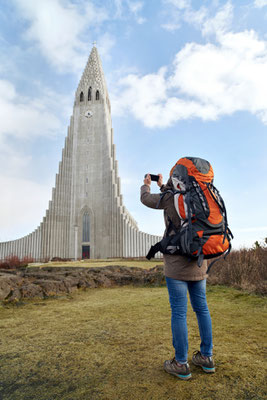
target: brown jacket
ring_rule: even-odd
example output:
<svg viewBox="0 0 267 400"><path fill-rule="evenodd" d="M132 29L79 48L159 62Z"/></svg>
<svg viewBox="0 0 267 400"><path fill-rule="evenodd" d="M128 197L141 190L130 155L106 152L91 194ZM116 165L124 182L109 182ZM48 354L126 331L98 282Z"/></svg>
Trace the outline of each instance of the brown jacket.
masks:
<svg viewBox="0 0 267 400"><path fill-rule="evenodd" d="M197 281L202 280L207 277L206 270L207 272L207 262L203 261L202 267L198 267L197 262L191 260L187 257L178 255L169 255L163 255L164 263L164 270L165 276L175 279L185 281ZM150 194L150 186L144 184L141 188L141 202L148 207L156 209L164 210L164 218L166 229L164 234L165 236L169 225L169 221L168 218L170 218L175 227L179 228L181 224L181 221L175 209L174 204L173 195L168 193L165 195L159 203L160 198L160 194ZM171 181L169 180L166 185L161 186L161 191L163 192L171 188ZM170 233L175 233L171 231Z"/></svg>

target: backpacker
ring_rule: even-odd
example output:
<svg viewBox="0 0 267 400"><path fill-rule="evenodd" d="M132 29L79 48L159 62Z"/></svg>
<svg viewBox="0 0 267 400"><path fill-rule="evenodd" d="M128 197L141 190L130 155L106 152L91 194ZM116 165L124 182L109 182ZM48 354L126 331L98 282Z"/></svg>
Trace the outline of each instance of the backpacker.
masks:
<svg viewBox="0 0 267 400"><path fill-rule="evenodd" d="M170 174L174 189L162 193L160 201L168 193L172 193L174 197L174 202L175 208L181 220L181 226L179 230L176 229L170 219L168 230L165 237L159 242L152 247L146 257L149 259L154 256L156 252L160 251L164 254L177 254L189 256L190 259L197 259L199 268L203 264L203 259L208 259L228 254L231 249L231 240L233 236L228 226L226 208L223 200L218 191L213 184L214 173L212 167L209 162L203 159L194 157L184 157L179 160L172 169ZM171 230L176 233L170 235Z"/></svg>

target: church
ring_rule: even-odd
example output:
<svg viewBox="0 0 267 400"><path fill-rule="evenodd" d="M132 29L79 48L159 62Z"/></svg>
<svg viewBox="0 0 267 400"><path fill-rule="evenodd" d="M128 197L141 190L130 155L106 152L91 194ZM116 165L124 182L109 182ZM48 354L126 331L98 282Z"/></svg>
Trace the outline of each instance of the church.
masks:
<svg viewBox="0 0 267 400"><path fill-rule="evenodd" d="M100 58L95 45L91 51L88 61L76 91L73 110L58 171L56 175L55 186L52 190L52 196L42 222L33 232L20 239L0 243L0 260L14 254L20 258L31 257L36 261L43 261L57 257L76 260L83 258L99 259L117 257L144 257L152 245L161 240L159 236L151 235L140 231L136 222L124 205L118 173L118 163L116 156L111 117L110 101Z"/></svg>

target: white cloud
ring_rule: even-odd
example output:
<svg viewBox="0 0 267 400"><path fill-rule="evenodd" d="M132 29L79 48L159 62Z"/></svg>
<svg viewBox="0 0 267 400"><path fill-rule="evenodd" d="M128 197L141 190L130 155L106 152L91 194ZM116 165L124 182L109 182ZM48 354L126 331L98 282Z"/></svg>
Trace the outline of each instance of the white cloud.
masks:
<svg viewBox="0 0 267 400"><path fill-rule="evenodd" d="M196 11L192 6L190 1L180 0L164 0L164 4L172 6L165 12L166 13L169 21L162 25L163 28L170 31L173 31L181 28L181 23L185 22L193 26L197 29L201 30L202 34L205 36L213 34L218 35L226 31L231 25L233 17L233 7L231 1L228 1L218 9L218 5L214 5L216 11L214 16L211 16L214 6L209 8L202 6Z"/></svg>
<svg viewBox="0 0 267 400"><path fill-rule="evenodd" d="M143 3L139 1L132 1L128 0L128 2L129 8L132 13L136 15L141 11L143 7Z"/></svg>
<svg viewBox="0 0 267 400"><path fill-rule="evenodd" d="M182 9L187 9L191 8L191 1L189 0L164 0L165 5L166 4L170 4L177 8L177 9L184 10Z"/></svg>
<svg viewBox="0 0 267 400"><path fill-rule="evenodd" d="M51 194L51 187L36 183L26 179L20 178L12 178L4 176L1 173L0 178L1 193L0 200L0 217L1 223L0 238L0 242L4 241L13 240L29 233L34 230L37 226L41 222L48 204L49 197Z"/></svg>
<svg viewBox="0 0 267 400"><path fill-rule="evenodd" d="M119 97L112 96L112 105L113 113L122 116L126 109L130 110L136 118L143 121L146 125L151 127L155 124L159 124L160 119L159 115L161 106L167 99L165 74L167 69L162 69L156 74L150 74L143 77L131 74L119 81L119 86L125 88L123 93L118 96Z"/></svg>
<svg viewBox="0 0 267 400"><path fill-rule="evenodd" d="M129 75L119 81L119 95L112 94L113 113L122 115L127 111L131 113L147 127L167 127L179 120L198 117L204 120L214 120L223 115L230 115L237 111L247 111L259 117L267 125L267 108L266 104L267 92L267 82L265 78L267 67L267 49L266 42L259 39L255 31L246 31L237 33L227 33L221 34L216 45L210 43L204 44L188 43L176 56L169 75L167 68L161 68L157 73L141 76L134 74Z"/></svg>
<svg viewBox="0 0 267 400"><path fill-rule="evenodd" d="M147 21L146 18L142 17L138 17L137 20L136 20L139 25L140 25L146 22Z"/></svg>
<svg viewBox="0 0 267 400"><path fill-rule="evenodd" d="M44 184L39 184L26 178L35 167L32 155L26 155L23 149L26 141L42 137L47 138L51 138L59 134L65 133L66 127L60 118L70 107L59 95L48 89L42 86L42 97L31 98L23 96L17 92L13 84L6 80L0 80L0 180L1 193L0 200L0 218L1 222L0 237L0 241L10 240L24 235L34 229L41 221L44 211L47 207L49 198L51 194L51 187ZM36 89L40 83L36 81Z"/></svg>
<svg viewBox="0 0 267 400"><path fill-rule="evenodd" d="M207 9L203 6L197 11L193 9L191 5L191 1L183 0L163 0L164 10L164 14L168 17L168 21L162 24L162 29L163 28L169 31L174 31L181 28L182 22L186 22L192 25L197 25L198 28L200 24L206 17L207 13Z"/></svg>
<svg viewBox="0 0 267 400"><path fill-rule="evenodd" d="M196 11L192 9L187 9L184 15L184 20L188 23L198 28L205 20L207 20L208 11L206 7L202 6L199 10Z"/></svg>
<svg viewBox="0 0 267 400"><path fill-rule="evenodd" d="M259 8L263 8L261 7L267 6L267 0L255 0L254 3L255 7Z"/></svg>
<svg viewBox="0 0 267 400"><path fill-rule="evenodd" d="M212 34L219 35L227 31L231 26L233 19L233 7L231 3L232 2L227 2L216 14L213 18L207 18L203 23L203 25L201 29L203 35L207 35ZM203 19L201 22L204 20L204 16Z"/></svg>
<svg viewBox="0 0 267 400"><path fill-rule="evenodd" d="M21 153L21 149L17 141L15 146L8 142L5 138L0 136L0 176L2 175L6 177L9 176L14 176L18 177L23 175L27 169L30 164L32 157Z"/></svg>
<svg viewBox="0 0 267 400"><path fill-rule="evenodd" d="M115 16L115 18L120 18L122 17L123 9L122 0L114 0L114 4L116 9Z"/></svg>
<svg viewBox="0 0 267 400"><path fill-rule="evenodd" d="M115 40L114 39L109 33L104 33L99 39L97 43L97 47L99 52L103 58L108 58L111 50L115 44Z"/></svg>
<svg viewBox="0 0 267 400"><path fill-rule="evenodd" d="M161 27L168 31L173 32L180 28L180 23L176 22L167 22L169 23L162 24Z"/></svg>
<svg viewBox="0 0 267 400"><path fill-rule="evenodd" d="M142 16L140 16L140 12L141 12L144 6L144 3L140 1L136 1L128 0L128 4L130 12L134 15L135 18L137 23L141 25L142 24L146 22L146 18L145 18Z"/></svg>
<svg viewBox="0 0 267 400"><path fill-rule="evenodd" d="M183 20L183 11L186 9L191 9L191 3L184 0L163 0L164 9L163 13L166 17L167 14L168 21L161 25L163 29L164 29L168 31L173 32L179 29L180 29L182 20ZM171 8L171 13L168 7L169 5Z"/></svg>
<svg viewBox="0 0 267 400"><path fill-rule="evenodd" d="M63 127L55 112L55 107L57 96L51 92L47 92L43 98L37 98L33 99L20 96L17 92L13 84L5 80L0 80L0 118L1 122L0 129L0 137L8 135L22 139L27 139L38 136L53 136ZM59 104L57 102L57 112L59 108ZM52 112L49 108L53 110Z"/></svg>
<svg viewBox="0 0 267 400"><path fill-rule="evenodd" d="M56 112L60 115L59 109L61 105L63 110L69 106L59 101L59 96L43 87L43 97L34 99L23 97L18 93L13 85L9 81L0 80L0 117L1 121L0 130L0 185L1 189L0 204L0 218L1 222L0 235L0 241L11 240L24 235L34 229L41 221L45 208L47 208L49 197L51 194L51 187L33 182L26 177L35 166L31 155L26 155L23 149L25 141L43 136L51 138L59 133L65 133L65 128L59 118L55 116Z"/></svg>
<svg viewBox="0 0 267 400"><path fill-rule="evenodd" d="M115 8L115 14L112 18L119 19L129 19L133 17L138 24L142 24L146 22L146 18L145 18L141 15L140 14L143 9L144 5L144 1L130 0L123 1L121 0L113 0Z"/></svg>
<svg viewBox="0 0 267 400"><path fill-rule="evenodd" d="M39 45L40 50L44 57L55 67L60 71L76 71L80 73L82 67L85 63L88 51L88 32L89 28L101 25L108 17L106 11L102 8L96 7L90 2L82 2L75 5L69 1L57 0L49 0L38 2L34 0L13 0L17 6L23 18L30 22L25 34L25 39L35 42Z"/></svg>
<svg viewBox="0 0 267 400"><path fill-rule="evenodd" d="M237 34L229 33L222 36L219 45L208 44L204 45L190 44L185 46L183 50L177 54L175 62L176 69L174 74L171 78L171 84L185 94L194 98L203 104L211 104L216 107L218 115L223 114L230 114L236 111L249 111L253 113L259 113L266 112L266 104L265 100L267 93L267 85L264 76L267 66L267 53L266 42L260 41L257 37L256 33L252 31L247 31Z"/></svg>

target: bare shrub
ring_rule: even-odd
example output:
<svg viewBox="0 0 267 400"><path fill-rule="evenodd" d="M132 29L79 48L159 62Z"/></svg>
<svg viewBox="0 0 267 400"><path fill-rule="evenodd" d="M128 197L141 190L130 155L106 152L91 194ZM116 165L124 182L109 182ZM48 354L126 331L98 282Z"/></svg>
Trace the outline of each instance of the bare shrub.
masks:
<svg viewBox="0 0 267 400"><path fill-rule="evenodd" d="M33 258L30 256L26 256L22 258L24 259L19 259L19 257L14 255L8 255L4 260L0 261L0 269L15 269L25 267L30 263L34 262Z"/></svg>
<svg viewBox="0 0 267 400"><path fill-rule="evenodd" d="M12 269L17 268L21 266L21 262L19 258L18 257L14 255L9 255L11 256L7 256L0 264L0 268L5 269Z"/></svg>
<svg viewBox="0 0 267 400"><path fill-rule="evenodd" d="M24 258L23 256L22 263L26 265L27 265L31 263L34 263L35 261L32 256L25 256Z"/></svg>
<svg viewBox="0 0 267 400"><path fill-rule="evenodd" d="M238 251L232 251L226 259L226 260L221 259L215 263L212 267L209 275L208 282L212 284L221 284L238 288L261 294L267 294L267 247L257 247L250 249L242 249Z"/></svg>

